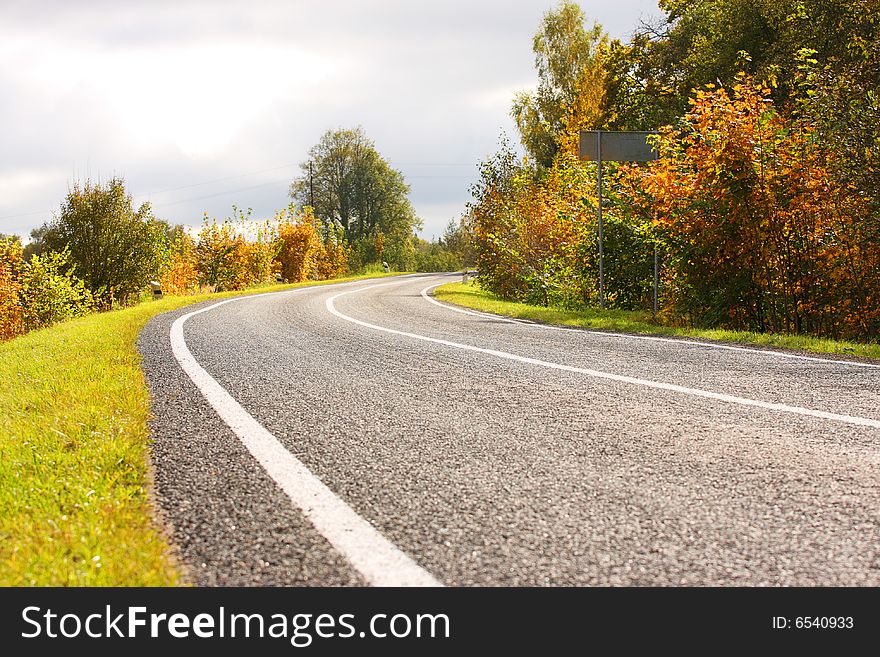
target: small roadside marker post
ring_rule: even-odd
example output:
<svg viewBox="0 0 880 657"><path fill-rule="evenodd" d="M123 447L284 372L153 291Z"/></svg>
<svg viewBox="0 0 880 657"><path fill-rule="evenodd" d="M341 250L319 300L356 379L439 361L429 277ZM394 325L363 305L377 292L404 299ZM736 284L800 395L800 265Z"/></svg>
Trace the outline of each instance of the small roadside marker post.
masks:
<svg viewBox="0 0 880 657"><path fill-rule="evenodd" d="M602 214L602 161L649 161L657 159L657 151L646 141L649 136L658 133L654 131L596 131L580 131L579 156L581 160L597 162L597 186L598 190L597 223L599 262L599 307L604 310L605 300L603 219ZM658 265L656 244L655 247L655 281L654 300L655 314L657 305Z"/></svg>

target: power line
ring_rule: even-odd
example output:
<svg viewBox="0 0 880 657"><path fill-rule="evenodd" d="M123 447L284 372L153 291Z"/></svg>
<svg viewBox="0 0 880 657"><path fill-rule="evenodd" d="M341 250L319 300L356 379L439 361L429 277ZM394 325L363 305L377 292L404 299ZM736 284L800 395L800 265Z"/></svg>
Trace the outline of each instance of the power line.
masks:
<svg viewBox="0 0 880 657"><path fill-rule="evenodd" d="M475 163L448 163L440 162L436 163L424 162L405 162L389 161L390 164L401 166L412 166L443 167L474 167L478 165Z"/></svg>
<svg viewBox="0 0 880 657"><path fill-rule="evenodd" d="M250 176L299 166L299 164L289 164L276 167L220 178L210 180L206 181L157 191L141 193L133 196L140 197L147 196L185 189L238 179Z"/></svg>
<svg viewBox="0 0 880 657"><path fill-rule="evenodd" d="M300 166L300 163L283 165L185 185L154 191L144 192L132 195L133 199L148 198L156 195L218 183ZM290 182L286 179L196 197L161 203L162 206L169 206L227 195L273 185L282 182ZM396 166L419 167L476 167L476 163L450 162L401 162L391 161L390 163ZM439 176L422 174L406 176L407 179L426 179L430 178L443 179L468 179L473 176L461 175L447 175ZM5 220L40 215L51 214L52 210L42 210L11 215L0 216L0 220Z"/></svg>
<svg viewBox="0 0 880 657"><path fill-rule="evenodd" d="M0 216L0 220L12 219L30 216L46 214L49 214L53 211L49 210L47 211L37 211L19 214L13 215Z"/></svg>
<svg viewBox="0 0 880 657"><path fill-rule="evenodd" d="M288 179L283 179L241 188L219 192L212 194L169 202L160 203L162 207L212 198L260 188L275 185L282 183L286 184L290 183Z"/></svg>

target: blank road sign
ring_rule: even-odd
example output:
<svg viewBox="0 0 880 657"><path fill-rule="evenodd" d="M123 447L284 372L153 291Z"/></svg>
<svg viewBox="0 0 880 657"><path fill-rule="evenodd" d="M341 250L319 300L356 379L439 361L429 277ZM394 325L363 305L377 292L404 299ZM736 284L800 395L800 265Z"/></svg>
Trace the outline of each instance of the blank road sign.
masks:
<svg viewBox="0 0 880 657"><path fill-rule="evenodd" d="M648 136L656 134L655 132L643 131L629 131L625 132L609 131L601 131L601 161L648 161L656 159L657 153L647 142ZM600 131L580 131L579 159L590 161L598 160L597 146Z"/></svg>

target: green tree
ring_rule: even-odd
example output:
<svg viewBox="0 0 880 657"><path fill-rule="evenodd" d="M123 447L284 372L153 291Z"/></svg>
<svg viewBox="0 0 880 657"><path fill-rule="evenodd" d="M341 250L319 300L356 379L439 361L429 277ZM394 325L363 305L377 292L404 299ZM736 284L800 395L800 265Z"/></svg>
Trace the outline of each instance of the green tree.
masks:
<svg viewBox="0 0 880 657"><path fill-rule="evenodd" d="M30 234L30 242L24 246L23 253L24 260L28 260L35 255L42 255L46 248L45 239L46 234L49 229L49 224L46 223L32 230Z"/></svg>
<svg viewBox="0 0 880 657"><path fill-rule="evenodd" d="M394 169L379 153L362 128L328 131L309 152L309 159L301 165L302 175L293 181L289 194L301 207L312 206L315 214L324 227L324 233L333 226L341 226L347 241L354 244L370 239L380 232L389 240L401 243L409 239L420 223L408 198L409 188L401 172Z"/></svg>
<svg viewBox="0 0 880 657"><path fill-rule="evenodd" d="M579 6L570 0L564 0L558 7L546 13L540 27L533 40L533 48L539 81L535 92L520 92L514 99L511 114L517 125L523 145L540 166L550 167L560 146L560 138L565 128L567 115L577 104L580 95L595 81L603 77L600 52L607 46L607 37L599 24L595 24L590 28L585 27L586 16Z"/></svg>
<svg viewBox="0 0 880 657"><path fill-rule="evenodd" d="M42 228L42 249L69 253L69 266L77 277L83 280L88 290L105 306L113 300L125 301L143 289L158 272L165 246L166 223L156 220L148 203L144 203L136 210L121 178L113 178L106 183L76 182L69 191L58 215Z"/></svg>
<svg viewBox="0 0 880 657"><path fill-rule="evenodd" d="M744 71L769 84L776 104L784 109L796 90L796 81L804 50L809 49L820 68L827 66L837 73L863 62L876 39L877 2L866 0L796 0L789 2L774 0L660 0L659 5L665 16L655 23L643 24L628 44L614 43L610 46L607 121L614 128L651 128L673 123L687 111L692 91L710 83L723 86L733 85L737 72ZM871 82L876 87L876 75Z"/></svg>
<svg viewBox="0 0 880 657"><path fill-rule="evenodd" d="M800 83L798 90L798 112L802 120L815 126L818 139L831 148L835 154L832 165L836 175L844 184L855 190L868 201L873 210L875 224L880 222L880 92L878 88L880 73L880 15L876 10L870 11L866 3L853 0L851 4L847 30L841 36L837 55L823 62L815 49L804 49L800 53L802 64L795 79ZM876 236L880 240L880 226L876 226Z"/></svg>

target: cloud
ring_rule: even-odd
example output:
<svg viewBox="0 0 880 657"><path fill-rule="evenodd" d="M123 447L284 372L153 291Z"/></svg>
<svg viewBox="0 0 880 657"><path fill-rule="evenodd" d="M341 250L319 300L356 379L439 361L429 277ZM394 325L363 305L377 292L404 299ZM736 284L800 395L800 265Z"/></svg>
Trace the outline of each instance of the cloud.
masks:
<svg viewBox="0 0 880 657"><path fill-rule="evenodd" d="M407 175L416 211L425 219L425 235L439 235L449 218L463 210L478 162L494 150L500 130L514 133L507 111L513 92L531 86L534 78L531 38L550 0L423 3L395 0L217 2L180 0L5 2L0 6L0 231L25 233L46 219L47 209L60 206L69 179L123 175L136 200L151 200L158 215L176 223L198 224L204 211L222 218L233 203L254 209L255 216L267 217L288 203L287 188L308 150L327 129L362 125L382 153ZM613 5L583 2L584 9L619 35L636 24L641 10L650 11L652 0L620 0Z"/></svg>

